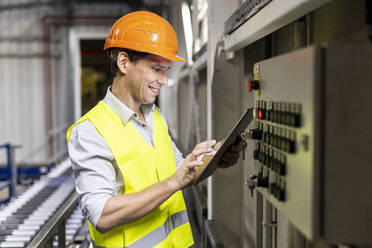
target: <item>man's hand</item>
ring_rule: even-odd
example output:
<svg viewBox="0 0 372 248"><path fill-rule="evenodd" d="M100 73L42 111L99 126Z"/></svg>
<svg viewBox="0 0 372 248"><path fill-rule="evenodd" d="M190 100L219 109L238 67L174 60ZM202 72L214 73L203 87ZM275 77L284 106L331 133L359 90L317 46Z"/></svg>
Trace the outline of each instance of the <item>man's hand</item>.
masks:
<svg viewBox="0 0 372 248"><path fill-rule="evenodd" d="M176 172L172 177L175 187L180 190L187 186L194 181L196 174L196 168L204 163L201 160L201 156L205 155L214 155L215 151L211 147L217 142L214 140L207 140L196 145L192 152L186 157L181 165Z"/></svg>
<svg viewBox="0 0 372 248"><path fill-rule="evenodd" d="M239 153L241 152L241 148L240 144L234 144L236 145L231 145L227 151L226 151L222 157L221 162L218 166L220 168L227 168L231 166L236 164L239 158ZM221 145L222 147L223 141L221 141L216 144L216 148L219 149Z"/></svg>

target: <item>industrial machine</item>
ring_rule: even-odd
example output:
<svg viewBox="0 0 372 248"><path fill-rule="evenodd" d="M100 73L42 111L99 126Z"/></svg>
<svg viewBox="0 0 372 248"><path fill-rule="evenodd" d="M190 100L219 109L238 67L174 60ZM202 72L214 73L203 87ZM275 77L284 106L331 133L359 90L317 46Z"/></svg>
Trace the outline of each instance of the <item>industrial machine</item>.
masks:
<svg viewBox="0 0 372 248"><path fill-rule="evenodd" d="M13 198L9 203L0 209L0 248L17 247L44 247L45 245L63 247L71 242L79 232L83 226L83 218L77 205L78 198L74 188L74 180L70 161L66 160L57 165L45 176L34 182L32 186L18 196Z"/></svg>
<svg viewBox="0 0 372 248"><path fill-rule="evenodd" d="M372 95L370 80L372 72L372 65L369 61L372 55L370 44L364 45L359 44L351 46L335 46L323 47L315 46L302 49L256 63L253 69L254 78L250 79L248 83L249 90L254 92L255 112L254 128L250 131L254 140L254 148L253 152L255 173L248 180L248 184L252 190L256 186L257 190L274 206L280 211L310 240L322 239L331 243L372 244L370 229L372 222L372 200L370 196L372 192L371 168L370 163L372 153L369 147L372 142L371 130L372 126L372 119L368 102ZM354 81L353 78L360 78L360 74L364 77L363 81Z"/></svg>

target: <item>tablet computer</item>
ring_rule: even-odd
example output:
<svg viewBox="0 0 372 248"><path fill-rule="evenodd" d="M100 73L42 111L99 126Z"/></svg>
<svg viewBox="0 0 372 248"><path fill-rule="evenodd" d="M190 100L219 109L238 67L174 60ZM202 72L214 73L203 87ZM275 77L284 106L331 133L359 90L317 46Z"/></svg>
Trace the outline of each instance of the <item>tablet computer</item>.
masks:
<svg viewBox="0 0 372 248"><path fill-rule="evenodd" d="M235 126L228 135L220 148L213 157L208 164L201 173L199 177L194 181L194 185L202 181L214 173L214 171L218 168L218 164L220 163L223 156L230 146L239 141L239 137L240 135L247 127L253 119L253 108L249 108L242 116Z"/></svg>

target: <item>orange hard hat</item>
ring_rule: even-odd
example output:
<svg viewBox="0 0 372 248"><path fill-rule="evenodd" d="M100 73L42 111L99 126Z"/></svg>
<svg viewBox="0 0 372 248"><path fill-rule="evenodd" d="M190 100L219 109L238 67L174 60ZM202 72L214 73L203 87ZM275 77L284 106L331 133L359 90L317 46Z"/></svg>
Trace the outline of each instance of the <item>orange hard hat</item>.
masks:
<svg viewBox="0 0 372 248"><path fill-rule="evenodd" d="M125 15L116 21L114 25L113 25L105 42L104 50L114 47L125 48L137 51L149 53L161 56L174 61L185 62L185 60L177 55L178 43L176 33L170 24L162 17L154 13L146 11L136 11Z"/></svg>

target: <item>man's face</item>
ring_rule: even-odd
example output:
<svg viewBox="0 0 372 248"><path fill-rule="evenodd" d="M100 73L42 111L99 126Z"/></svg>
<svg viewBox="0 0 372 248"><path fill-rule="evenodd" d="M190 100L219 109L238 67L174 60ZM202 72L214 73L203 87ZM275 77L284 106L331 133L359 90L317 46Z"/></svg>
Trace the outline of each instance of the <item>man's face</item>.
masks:
<svg viewBox="0 0 372 248"><path fill-rule="evenodd" d="M140 60L135 63L129 62L129 64L126 76L128 80L129 91L131 95L135 101L141 104L150 104L154 102L157 95L159 95L161 87L168 84L167 71L170 67L171 61L165 58L152 54Z"/></svg>

